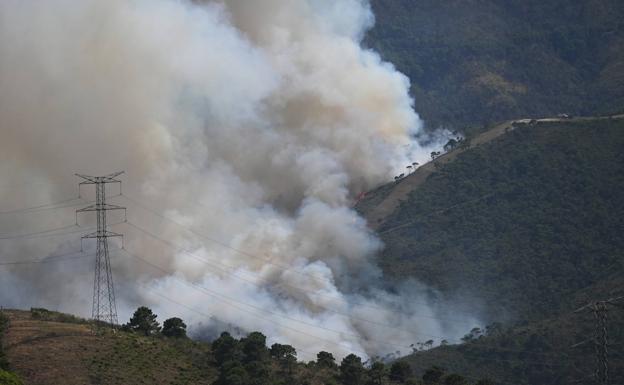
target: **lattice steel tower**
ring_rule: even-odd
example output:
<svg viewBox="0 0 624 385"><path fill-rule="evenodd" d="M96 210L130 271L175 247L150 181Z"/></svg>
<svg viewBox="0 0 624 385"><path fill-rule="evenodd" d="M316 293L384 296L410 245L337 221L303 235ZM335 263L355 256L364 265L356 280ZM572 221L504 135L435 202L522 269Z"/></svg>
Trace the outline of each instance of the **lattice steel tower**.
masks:
<svg viewBox="0 0 624 385"><path fill-rule="evenodd" d="M624 295L616 298L612 298L605 300L592 302L576 310L575 313L588 312L593 313L595 326L593 338L582 342L573 346L578 346L588 341L593 342L595 347L596 365L593 376L597 384L602 385L610 385L609 370L609 349L610 345L608 335L608 316L609 306L621 306L620 302L624 301Z"/></svg>
<svg viewBox="0 0 624 385"><path fill-rule="evenodd" d="M121 181L114 178L124 173L122 171L103 176L90 176L78 174L75 175L85 180L79 183L79 192L81 186L85 184L94 184L96 191L96 203L76 211L76 223L77 221L78 213L84 212L95 211L97 216L97 230L92 233L86 234L81 237L81 244L84 239L93 238L97 239L94 281L92 313L93 320L115 327L118 323L117 313L112 273L109 255L108 242L108 237L123 237L123 235L113 232L107 230L107 223L106 212L110 210L124 210L124 214L127 208L106 203L106 192L105 185L111 183L117 183L121 184Z"/></svg>

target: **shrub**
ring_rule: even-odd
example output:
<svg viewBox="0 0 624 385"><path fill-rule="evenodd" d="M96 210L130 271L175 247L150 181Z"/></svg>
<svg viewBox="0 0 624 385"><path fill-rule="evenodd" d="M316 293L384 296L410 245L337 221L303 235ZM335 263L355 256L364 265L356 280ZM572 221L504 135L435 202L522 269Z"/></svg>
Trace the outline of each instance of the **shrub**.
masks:
<svg viewBox="0 0 624 385"><path fill-rule="evenodd" d="M18 376L10 372L0 369L0 384L5 385L23 385L23 383L19 378Z"/></svg>

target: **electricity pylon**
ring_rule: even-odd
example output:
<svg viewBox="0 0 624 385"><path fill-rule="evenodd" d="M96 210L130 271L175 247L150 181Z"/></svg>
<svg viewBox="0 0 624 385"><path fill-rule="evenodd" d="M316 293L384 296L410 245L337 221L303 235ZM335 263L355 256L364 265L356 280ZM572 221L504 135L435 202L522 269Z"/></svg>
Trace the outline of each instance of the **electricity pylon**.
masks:
<svg viewBox="0 0 624 385"><path fill-rule="evenodd" d="M608 385L610 381L609 376L609 354L608 350L609 346L608 333L608 313L610 305L619 306L618 302L624 300L624 296L620 297L612 298L605 300L592 302L576 310L575 313L586 312L593 312L595 326L593 339L588 340L593 342L595 347L596 363L596 367L594 372L594 376L597 384L604 385ZM587 341L574 345L578 346Z"/></svg>
<svg viewBox="0 0 624 385"><path fill-rule="evenodd" d="M114 328L118 323L117 313L113 281L108 248L108 237L123 237L123 235L118 233L112 232L107 230L107 223L106 212L110 210L125 210L127 208L106 203L106 191L105 186L109 183L119 183L121 186L121 181L114 178L124 173L122 171L103 176L90 176L78 174L75 175L85 180L79 183L79 192L81 186L85 184L95 184L96 199L96 203L76 211L76 223L77 221L78 213L85 212L95 211L97 218L97 231L81 236L81 246L84 239L94 238L97 240L93 296L92 315L92 319L96 321L96 325L108 324Z"/></svg>

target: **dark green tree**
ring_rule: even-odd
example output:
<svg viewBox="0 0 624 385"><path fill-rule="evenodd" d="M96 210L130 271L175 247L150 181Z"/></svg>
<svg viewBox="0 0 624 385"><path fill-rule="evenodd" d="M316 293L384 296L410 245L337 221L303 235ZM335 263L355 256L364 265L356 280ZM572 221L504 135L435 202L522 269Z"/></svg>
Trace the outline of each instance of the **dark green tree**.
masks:
<svg viewBox="0 0 624 385"><path fill-rule="evenodd" d="M270 385L271 383L270 361L252 361L244 364L244 367L247 373L249 380L248 385Z"/></svg>
<svg viewBox="0 0 624 385"><path fill-rule="evenodd" d="M293 369L297 361L297 354L295 348L290 345L284 345L276 343L271 346L269 351L271 356L275 358L279 362L280 366L290 374L292 374Z"/></svg>
<svg viewBox="0 0 624 385"><path fill-rule="evenodd" d="M334 356L330 353L328 352L322 351L317 354L317 364L318 366L333 369L337 367Z"/></svg>
<svg viewBox="0 0 624 385"><path fill-rule="evenodd" d="M411 367L408 362L404 361L396 361L391 365L390 372L390 380L403 384L405 384L413 375Z"/></svg>
<svg viewBox="0 0 624 385"><path fill-rule="evenodd" d="M444 378L443 384L446 385L468 385L468 383L466 379L462 376L457 374L450 374Z"/></svg>
<svg viewBox="0 0 624 385"><path fill-rule="evenodd" d="M432 367L426 370L422 377L425 384L426 385L431 385L438 384L440 380L444 374L444 370L439 367L435 366Z"/></svg>
<svg viewBox="0 0 624 385"><path fill-rule="evenodd" d="M342 361L340 367L340 379L344 385L362 385L364 381L365 370L362 362L361 358L354 354L348 354Z"/></svg>
<svg viewBox="0 0 624 385"><path fill-rule="evenodd" d="M219 368L219 376L215 384L216 385L248 385L249 381L249 377L246 370L240 361L236 360L229 360L222 363Z"/></svg>
<svg viewBox="0 0 624 385"><path fill-rule="evenodd" d="M214 340L212 344L212 349L214 357L216 362L219 367L223 366L225 362L231 361L240 362L242 357L242 353L240 350L239 341L234 338L227 332L223 332L218 339Z"/></svg>
<svg viewBox="0 0 624 385"><path fill-rule="evenodd" d="M260 361L265 361L268 357L268 350L266 346L266 336L259 332L252 332L246 337L241 339L240 343L241 343L245 362Z"/></svg>
<svg viewBox="0 0 624 385"><path fill-rule="evenodd" d="M387 374L387 371L384 363L379 361L375 361L371 366L368 373L370 379L369 384L374 385L382 385Z"/></svg>
<svg viewBox="0 0 624 385"><path fill-rule="evenodd" d="M173 317L168 319L164 321L162 330L162 334L168 337L174 337L179 338L186 337L186 325L183 320L177 317Z"/></svg>
<svg viewBox="0 0 624 385"><path fill-rule="evenodd" d="M457 140L451 138L443 147L446 152L453 150L458 144Z"/></svg>
<svg viewBox="0 0 624 385"><path fill-rule="evenodd" d="M132 330L141 332L148 336L159 331L160 329L159 323L156 321L157 315L153 313L151 309L144 306L140 306L134 313L127 326Z"/></svg>

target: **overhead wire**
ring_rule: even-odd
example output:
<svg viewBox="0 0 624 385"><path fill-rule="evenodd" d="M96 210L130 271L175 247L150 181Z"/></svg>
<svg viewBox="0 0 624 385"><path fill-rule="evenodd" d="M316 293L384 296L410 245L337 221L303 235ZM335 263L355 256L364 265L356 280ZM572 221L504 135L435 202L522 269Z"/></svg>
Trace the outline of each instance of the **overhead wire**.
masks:
<svg viewBox="0 0 624 385"><path fill-rule="evenodd" d="M342 316L350 320L354 320L371 323L380 326L393 330L398 331L411 335L417 335L435 338L456 344L461 344L462 340L456 340L446 336L433 335L401 329L399 329L395 326L367 320L337 311L322 305L317 305L317 306ZM209 264L211 262L199 257L198 257L190 251L182 248L174 249L175 245L168 241L146 230L141 228L128 220L127 224L148 235L164 243L170 247L175 251L182 252L192 257L196 260ZM522 350L517 350L499 347L475 345L470 345L470 347L474 347L502 351L512 352L526 354L549 355L554 353L537 352ZM254 282L224 271L228 275L236 277L255 286L259 286ZM441 319L433 316L426 316L415 314L412 317L425 317L439 320ZM289 285L296 289L306 292L307 290L295 286ZM413 349L412 347L400 346L397 345L397 347ZM229 268L234 269L233 267L229 266ZM272 283L268 282L269 286Z"/></svg>
<svg viewBox="0 0 624 385"><path fill-rule="evenodd" d="M77 225L73 224L72 225L68 225L64 226L41 231L21 234L6 235L4 234L0 238L0 240L25 238L33 236L46 234L57 231L62 230L69 229L67 228L77 227L75 226Z"/></svg>
<svg viewBox="0 0 624 385"><path fill-rule="evenodd" d="M225 324L226 322L214 316L201 311L181 303L154 290L147 290L152 294L162 298L169 302L170 302L188 310L204 317L214 319L220 322ZM296 350L297 352L301 351L307 354L312 358L316 357L317 354L305 349L297 348Z"/></svg>
<svg viewBox="0 0 624 385"><path fill-rule="evenodd" d="M90 253L86 254L83 250L78 252L73 252L64 254L48 256L34 259L5 262L0 262L0 266L26 265L27 265L56 262L84 258L90 256L95 256L95 253Z"/></svg>
<svg viewBox="0 0 624 385"><path fill-rule="evenodd" d="M257 310L284 318L283 315L252 305L247 304L217 293L206 288L186 281L175 276L173 272L169 271L123 249L117 249L128 255L162 272L172 276L177 280L185 285L217 298L242 311L249 313L258 318L266 320L278 325L284 328L337 346L341 346L354 353L353 347L349 346L311 334L284 324L276 323L274 319L267 318L240 307L232 304L231 301L237 302L253 308ZM96 255L93 253L86 254L83 252L73 252L64 254L50 256L38 259L0 263L0 265L28 265L53 262L57 262L83 258ZM509 362L519 362L527 364L554 366L564 366L545 362L534 362L521 360L497 359L489 357L470 355L462 353L465 357L492 361ZM335 330L305 322L305 324L328 331L334 332L340 335L350 335L347 333ZM300 323L304 321L286 317ZM367 356L366 352L355 352ZM360 338L357 334L352 336Z"/></svg>
<svg viewBox="0 0 624 385"><path fill-rule="evenodd" d="M338 311L319 305L321 307L332 312L348 318L363 322L369 323L395 330L401 331L407 334L414 335L419 335L438 339L442 339L459 344L463 342L453 338L428 334L398 329L394 326L360 318L348 315ZM184 253L200 261L214 266L213 262L204 259L197 256L189 250L180 247L137 225L131 221L127 221L128 225L166 244L173 249ZM143 206L143 208L166 220L170 221L200 236L202 236L193 230L163 215L152 210L147 207ZM527 354L548 355L549 353L513 350L505 348L496 348L499 350ZM416 318L430 318L440 320L451 320L446 318L424 315L415 315L405 314L408 316L412 316ZM225 273L257 286L257 283L248 280L226 271ZM236 269L234 267L217 262L229 269ZM385 310L387 309L376 306L362 304L365 306L373 307ZM287 285L303 291L305 290L292 285ZM490 346L487 347L483 346L484 349L495 349ZM134 200L124 195L123 196L134 202ZM358 303L349 302L353 305ZM245 255L251 255L246 252Z"/></svg>
<svg viewBox="0 0 624 385"><path fill-rule="evenodd" d="M145 234L169 246L173 250L177 252L181 252L191 257L196 260L208 265L214 266L214 263L222 264L227 269L235 270L236 267L225 265L219 262L212 262L202 258L187 249L181 248L149 231L144 229L128 220L127 224ZM442 339L446 339L449 337L445 337L399 329L395 326L361 318L352 316L320 304L314 305L349 319L373 324L377 326L385 327L396 331L400 331L412 335L418 335ZM259 287L258 283L218 267L214 267L227 274L233 277L248 283L254 286ZM428 315L406 314L404 315L419 318L428 318L436 320L446 320L451 321L451 319L446 319ZM279 286L287 286L305 293L310 291L294 285L284 283ZM319 293L311 293L314 295L334 299L340 299L339 297L326 295ZM279 287L263 278L254 277L270 286ZM346 303L353 304L361 304L345 300ZM465 323L462 321L456 320L452 320L453 321Z"/></svg>
<svg viewBox="0 0 624 385"><path fill-rule="evenodd" d="M342 335L352 336L358 338L367 338L358 335L347 333L304 321L266 309L240 301L234 298L218 293L203 286L192 283L178 277L174 272L161 267L135 254L130 253L127 249L122 249L126 254L164 273L185 285L191 288L199 291L212 297L215 297L235 308L262 319L275 323L275 320L260 316L254 312L231 303L234 302L246 306L261 312L271 314L283 319L287 319L309 326ZM489 357L473 355L462 353L466 357L488 360L528 363L536 365L564 366L544 361L531 361L504 359L492 359ZM283 324L277 324L294 331L303 333L314 338L318 337ZM393 344L385 343L385 345L406 348L412 350L411 347L401 346ZM495 347L487 347L491 350L500 350ZM523 353L532 353L529 351L520 351ZM359 353L366 355L368 353L361 352ZM336 344L333 340L331 343ZM328 340L321 339L327 342ZM368 339L374 342L375 340Z"/></svg>
<svg viewBox="0 0 624 385"><path fill-rule="evenodd" d="M164 219L174 223L202 238L208 239L224 247L245 255L260 258L254 255L235 248L199 233L192 229L185 226L174 220L156 212L140 203L132 198L120 193L114 196L123 196L132 201L139 206L148 211ZM76 206L85 203L81 202L70 205L57 207L47 207L70 202L82 198L73 198L65 200L31 207L0 212L0 214L7 213L5 214L20 212L35 212L41 210L56 209L66 207ZM34 238L40 236L55 236L69 234L86 230L84 229L70 232L54 234L45 234L47 233L71 227L74 225L61 228L47 230L35 233L23 234L7 237L0 237L0 239L28 238L30 237ZM8 262L4 264L21 264L44 263L46 261L20 261L16 262ZM310 276L309 274L302 273L287 267L282 267L283 269ZM428 335L431 337L438 338L443 338L439 336ZM111 226L118 224L125 222L112 223ZM384 326L388 327L389 325L382 324L378 326ZM426 317L430 318L441 319L438 317ZM267 262L276 265L271 261L267 260ZM522 351L522 353L532 353L530 352ZM190 253L186 250L181 250L187 253ZM228 266L229 270L234 267ZM209 261L201 259L206 263ZM486 198L484 196L478 199ZM350 318L352 316L344 315ZM414 332L407 332L411 334ZM486 347L490 349L493 347ZM130 224L136 227L136 225Z"/></svg>
<svg viewBox="0 0 624 385"><path fill-rule="evenodd" d="M76 200L80 200L80 197L75 197L70 199L66 199L54 202L27 207L15 209L0 211L0 215L12 214L17 213L26 212L37 211L41 209L51 209L62 208L65 206L57 207L47 207L52 206L62 205Z"/></svg>
<svg viewBox="0 0 624 385"><path fill-rule="evenodd" d="M74 224L74 225L63 227L66 228L78 227L80 228L76 230L56 233L49 233L64 228L53 229L39 232L35 233L23 234L12 236L0 237L0 240L19 239L31 239L42 238L53 237L72 234L87 231L91 231L96 230L96 227L91 227L83 228ZM113 226L125 223L124 221L121 221L113 223L107 225L109 226Z"/></svg>
<svg viewBox="0 0 624 385"><path fill-rule="evenodd" d="M176 225L200 238L205 239L222 247L231 250L240 255L255 259L263 260L265 262L285 272L290 272L308 278L314 278L324 282L330 285L334 285L334 282L323 276L315 274L302 272L292 267L286 266L275 262L270 259L259 256L232 246L201 233L192 228L185 225L141 203L125 194L121 194L121 196L129 200L142 209L151 213L160 218ZM359 304L363 306L385 310L384 308L369 304ZM431 307L431 303L417 302L413 302L413 303ZM473 317L471 313L459 310L455 313L462 313L468 316Z"/></svg>
<svg viewBox="0 0 624 385"><path fill-rule="evenodd" d="M255 305L248 304L226 295L221 294L205 287L182 279L177 276L173 272L163 268L135 254L130 253L127 249L122 250L129 256L136 259L169 276L188 287L199 291L214 298L216 298L222 302L227 304L231 307L252 315L257 318L267 321L284 328L331 344L336 346L340 346L350 350L354 348L332 340L328 340L323 338L275 321L275 319L269 318L258 314L255 311L274 315L280 318L286 318L302 324L344 335L348 334L304 321L291 318L287 316L281 315L271 310L262 308ZM246 306L255 310L254 312L238 305ZM357 353L366 355L366 352L357 352Z"/></svg>

